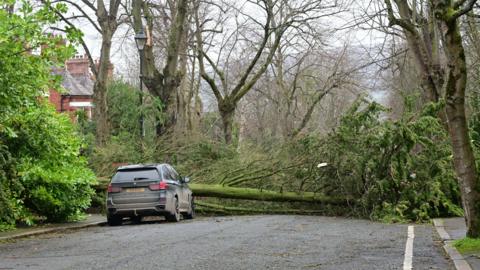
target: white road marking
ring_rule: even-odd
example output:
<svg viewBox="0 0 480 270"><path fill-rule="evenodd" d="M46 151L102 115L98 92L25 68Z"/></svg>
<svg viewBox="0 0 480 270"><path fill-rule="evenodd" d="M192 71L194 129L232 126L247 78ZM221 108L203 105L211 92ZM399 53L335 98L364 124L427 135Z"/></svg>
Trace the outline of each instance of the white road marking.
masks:
<svg viewBox="0 0 480 270"><path fill-rule="evenodd" d="M405 254L403 266L403 270L411 270L412 268L413 254L413 250L414 230L414 226L408 226L408 235L405 250Z"/></svg>

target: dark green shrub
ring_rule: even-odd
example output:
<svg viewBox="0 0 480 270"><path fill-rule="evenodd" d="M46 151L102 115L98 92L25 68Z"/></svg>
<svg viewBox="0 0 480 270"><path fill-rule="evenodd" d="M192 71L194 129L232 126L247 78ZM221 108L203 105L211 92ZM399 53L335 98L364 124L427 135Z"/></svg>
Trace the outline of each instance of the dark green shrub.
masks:
<svg viewBox="0 0 480 270"><path fill-rule="evenodd" d="M35 213L54 221L73 219L89 206L90 198L93 193L91 186L95 183L95 176L86 166L87 164L85 158L79 156L81 142L75 134L75 128L67 115L58 114L49 105L42 105L38 107L29 109L18 115L14 116L6 123L16 131L16 136L5 141L9 148L10 153L18 160L16 165L17 179L22 188L15 197Z"/></svg>

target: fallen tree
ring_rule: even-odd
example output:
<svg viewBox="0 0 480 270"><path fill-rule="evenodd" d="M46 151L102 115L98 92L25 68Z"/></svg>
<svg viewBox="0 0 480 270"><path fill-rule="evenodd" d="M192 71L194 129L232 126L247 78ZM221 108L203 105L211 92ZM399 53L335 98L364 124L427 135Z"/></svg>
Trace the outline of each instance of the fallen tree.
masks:
<svg viewBox="0 0 480 270"><path fill-rule="evenodd" d="M189 184L195 196L206 197L226 198L231 199L257 200L260 201L287 202L301 202L320 203L338 205L347 205L348 201L346 198L325 196L321 194L310 192L304 192L301 194L293 192L278 192L267 190L248 188L230 187L218 185L196 184Z"/></svg>

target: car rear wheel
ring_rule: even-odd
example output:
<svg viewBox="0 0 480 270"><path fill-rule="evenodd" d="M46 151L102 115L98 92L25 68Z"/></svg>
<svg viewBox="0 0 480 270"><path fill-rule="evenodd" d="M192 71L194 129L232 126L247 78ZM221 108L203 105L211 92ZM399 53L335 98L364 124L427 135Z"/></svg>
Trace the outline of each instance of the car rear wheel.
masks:
<svg viewBox="0 0 480 270"><path fill-rule="evenodd" d="M122 225L122 217L117 216L113 215L107 215L107 224L110 226L117 226Z"/></svg>
<svg viewBox="0 0 480 270"><path fill-rule="evenodd" d="M167 221L172 222L176 222L180 221L180 214L178 198L175 197L174 212L173 214L170 214L166 216Z"/></svg>
<svg viewBox="0 0 480 270"><path fill-rule="evenodd" d="M185 216L185 219L191 219L195 218L195 209L194 198L192 197L190 201L190 205L189 210Z"/></svg>

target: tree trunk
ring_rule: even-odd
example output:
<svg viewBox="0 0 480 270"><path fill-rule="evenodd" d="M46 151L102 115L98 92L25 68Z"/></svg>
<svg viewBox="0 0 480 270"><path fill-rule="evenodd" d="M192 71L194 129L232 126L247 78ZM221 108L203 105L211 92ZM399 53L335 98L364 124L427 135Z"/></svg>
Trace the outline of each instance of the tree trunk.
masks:
<svg viewBox="0 0 480 270"><path fill-rule="evenodd" d="M180 83L178 87L176 87L176 93L175 104L176 112L174 112L176 116L176 123L173 127L176 133L184 133L187 129L188 122L187 117L187 107L190 106L190 99L189 99L191 90L190 87L191 86L189 78L187 75L188 71L188 45L187 43L189 31L188 30L187 25L184 25L185 30L183 32L183 36L180 41L179 48L179 70L180 74L182 74ZM185 24L187 21L185 19Z"/></svg>
<svg viewBox="0 0 480 270"><path fill-rule="evenodd" d="M280 192L250 188L228 187L219 185L199 184L188 184L195 196L223 198L252 200L282 202L299 202L322 203L340 205L347 205L347 199L343 197L333 197L311 192L304 192L301 194L293 192Z"/></svg>
<svg viewBox="0 0 480 270"><path fill-rule="evenodd" d="M194 130L193 123L194 120L192 111L196 110L195 109L195 100L194 100L197 90L196 90L201 80L201 76L199 72L198 73L198 77L199 75L198 81L195 80L196 72L196 57L193 57L192 62L190 76L190 81L188 89L188 92L185 103L186 103L186 122L187 120L186 127L188 132L190 133Z"/></svg>
<svg viewBox="0 0 480 270"><path fill-rule="evenodd" d="M176 92L183 75L177 71L180 50L179 49L184 35L189 0L179 0L175 7L173 22L169 31L167 47L166 48L166 56L165 65L161 72L157 69L155 57L153 50L153 43L148 42L143 51L144 57L144 84L152 95L159 97L163 104L164 119L157 124L156 129L157 136L161 136L172 131L177 121L176 100ZM153 31L153 16L149 10L148 4L142 0L133 0L132 5L133 24L136 32L143 28L143 22L141 14L142 8L147 22L147 33L151 38Z"/></svg>
<svg viewBox="0 0 480 270"><path fill-rule="evenodd" d="M456 20L451 21L446 21L445 48L448 64L448 69L445 83L446 111L448 122L448 128L452 142L455 170L458 178L462 196L462 202L468 229L467 236L476 238L480 237L480 197L474 153L470 140L468 127L465 110L465 94L467 78L467 72L465 54L458 24Z"/></svg>
<svg viewBox="0 0 480 270"><path fill-rule="evenodd" d="M97 80L94 85L94 93L93 97L94 109L94 117L96 124L96 145L100 146L104 146L108 138L109 132L109 125L107 117L107 108L108 108L107 104L106 91L107 87L105 82L102 82Z"/></svg>
<svg viewBox="0 0 480 270"><path fill-rule="evenodd" d="M232 143L233 133L233 125L235 114L236 107L235 105L220 103L219 106L219 111L222 119L223 127L224 137L226 144L230 144Z"/></svg>
<svg viewBox="0 0 480 270"><path fill-rule="evenodd" d="M108 71L110 63L110 55L112 34L106 31L103 35L102 40L100 61L98 66L97 75L94 86L94 116L96 123L96 144L100 146L104 146L109 136L109 125L108 116L107 95Z"/></svg>

